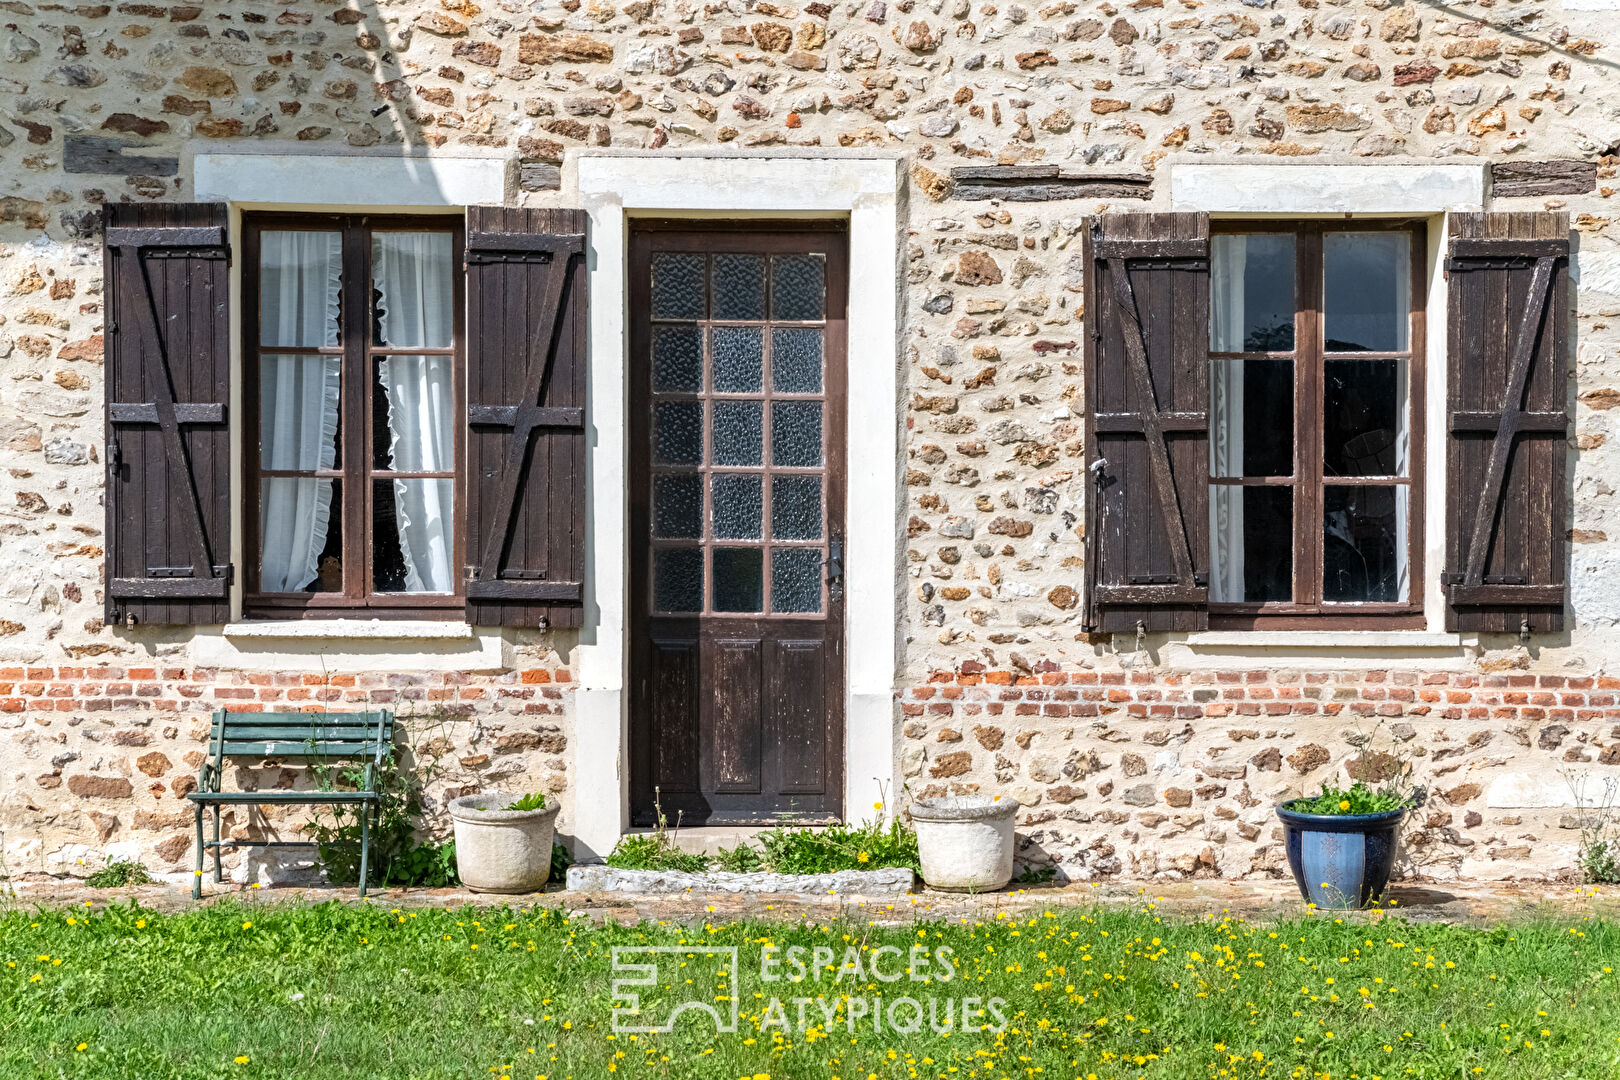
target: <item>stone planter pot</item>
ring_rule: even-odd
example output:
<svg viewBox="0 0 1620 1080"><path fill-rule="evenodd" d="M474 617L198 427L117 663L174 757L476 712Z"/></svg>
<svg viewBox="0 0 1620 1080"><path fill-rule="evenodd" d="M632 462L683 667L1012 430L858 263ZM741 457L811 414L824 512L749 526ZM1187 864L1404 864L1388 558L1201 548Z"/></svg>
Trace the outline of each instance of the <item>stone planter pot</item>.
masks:
<svg viewBox="0 0 1620 1080"><path fill-rule="evenodd" d="M1020 804L1013 798L976 795L919 800L912 803L910 812L917 834L922 878L930 888L946 891L981 892L1000 890L1011 880L1013 867L1014 818Z"/></svg>
<svg viewBox="0 0 1620 1080"><path fill-rule="evenodd" d="M453 799L448 807L454 822L457 868L463 884L474 892L521 893L541 890L549 878L555 821L561 806L551 797L543 810L515 811L494 808L508 806L517 796L499 792L490 792Z"/></svg>
<svg viewBox="0 0 1620 1080"><path fill-rule="evenodd" d="M1297 800L1290 800L1277 807L1277 814L1284 824L1286 853L1295 881L1305 899L1322 909L1351 909L1365 907L1383 893L1390 875L1396 851L1397 833L1408 808L1374 814L1350 815L1325 815L1302 813L1291 808Z"/></svg>

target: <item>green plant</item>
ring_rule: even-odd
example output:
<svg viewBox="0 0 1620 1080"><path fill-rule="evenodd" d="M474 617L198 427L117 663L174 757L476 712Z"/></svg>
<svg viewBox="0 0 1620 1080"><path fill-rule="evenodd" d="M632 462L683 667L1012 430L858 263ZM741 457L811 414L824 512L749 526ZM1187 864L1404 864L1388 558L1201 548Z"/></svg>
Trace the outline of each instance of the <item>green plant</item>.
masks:
<svg viewBox="0 0 1620 1080"><path fill-rule="evenodd" d="M747 842L743 840L730 850L722 847L713 859L714 867L723 871L737 873L752 873L764 869L764 863L759 851Z"/></svg>
<svg viewBox="0 0 1620 1080"><path fill-rule="evenodd" d="M614 868L699 873L706 869L708 860L703 854L681 852L671 838L666 818L661 809L660 789L656 788L654 801L656 824L652 833L630 834L623 836L605 862ZM677 813L677 833L680 818Z"/></svg>
<svg viewBox="0 0 1620 1080"><path fill-rule="evenodd" d="M1577 826L1580 834L1577 862L1585 882L1595 884L1620 884L1620 829L1617 825L1616 803L1620 795L1620 782L1613 778L1604 778L1603 793L1599 798L1590 800L1585 797L1585 779L1566 776L1574 793Z"/></svg>
<svg viewBox="0 0 1620 1080"><path fill-rule="evenodd" d="M532 811L545 809L547 804L546 797L543 793L530 793L521 796L510 803L504 809L508 811Z"/></svg>
<svg viewBox="0 0 1620 1080"><path fill-rule="evenodd" d="M1375 790L1358 780L1348 789L1340 788L1331 781L1324 784L1321 793L1315 797L1296 799L1289 804L1289 809L1299 813L1340 816L1385 813L1409 807L1413 802L1410 794L1394 786L1389 786Z"/></svg>
<svg viewBox="0 0 1620 1080"><path fill-rule="evenodd" d="M1056 875L1056 869L1052 867L1042 867L1028 866L1013 879L1013 883L1019 885L1028 885L1043 884L1053 881Z"/></svg>
<svg viewBox="0 0 1620 1080"><path fill-rule="evenodd" d="M155 880L141 862L136 861L114 860L90 875L85 881L88 886L94 888L113 888L131 885L153 884Z"/></svg>
<svg viewBox="0 0 1620 1080"><path fill-rule="evenodd" d="M573 860L567 848L563 845L554 841L551 852L549 881L561 882L565 881L568 868L573 864Z"/></svg>
<svg viewBox="0 0 1620 1080"><path fill-rule="evenodd" d="M920 870L915 832L897 819L885 827L879 819L853 826L836 825L818 829L791 829L779 827L759 836L764 862L774 872L788 874L808 874L896 867Z"/></svg>

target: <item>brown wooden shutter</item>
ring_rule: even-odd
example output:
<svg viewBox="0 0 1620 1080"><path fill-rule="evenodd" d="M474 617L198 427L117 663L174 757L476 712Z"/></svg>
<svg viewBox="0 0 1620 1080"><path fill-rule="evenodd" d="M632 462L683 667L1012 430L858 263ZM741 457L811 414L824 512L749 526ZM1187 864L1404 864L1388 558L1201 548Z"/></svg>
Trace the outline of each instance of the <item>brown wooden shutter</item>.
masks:
<svg viewBox="0 0 1620 1080"><path fill-rule="evenodd" d="M585 240L587 216L583 210L470 207L466 245L468 312L468 441L466 614L473 625L576 627L582 622L585 516L585 434L587 295Z"/></svg>
<svg viewBox="0 0 1620 1080"><path fill-rule="evenodd" d="M227 210L223 204L157 204L106 204L104 257L106 357L107 529L105 616L108 623L211 625L228 621L231 577L230 452L227 418L230 378Z"/></svg>
<svg viewBox="0 0 1620 1080"><path fill-rule="evenodd" d="M1566 536L1569 496L1565 486L1567 446L1568 215L1564 213L1456 213L1449 215L1448 318L1447 564L1444 579L1448 603L1447 628L1454 631L1556 632L1563 628L1566 587Z"/></svg>
<svg viewBox="0 0 1620 1080"><path fill-rule="evenodd" d="M1208 539L1208 372L1209 232L1207 215L1188 213L1119 213L1093 218L1085 256L1087 461L1090 478L1087 502L1087 628L1101 632L1188 631L1207 627Z"/></svg>

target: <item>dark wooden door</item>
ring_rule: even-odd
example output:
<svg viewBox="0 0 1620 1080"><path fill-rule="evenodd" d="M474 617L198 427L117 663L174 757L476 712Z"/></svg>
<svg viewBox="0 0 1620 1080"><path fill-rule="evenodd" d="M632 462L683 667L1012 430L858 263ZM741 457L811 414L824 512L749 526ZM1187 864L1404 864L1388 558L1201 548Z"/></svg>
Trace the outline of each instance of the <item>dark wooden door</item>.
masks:
<svg viewBox="0 0 1620 1080"><path fill-rule="evenodd" d="M655 800L671 823L749 824L783 819L836 820L842 816L844 677L842 554L844 491L846 236L841 230L800 223L713 226L650 222L633 232L629 303L631 359L632 816L638 826L655 823Z"/></svg>

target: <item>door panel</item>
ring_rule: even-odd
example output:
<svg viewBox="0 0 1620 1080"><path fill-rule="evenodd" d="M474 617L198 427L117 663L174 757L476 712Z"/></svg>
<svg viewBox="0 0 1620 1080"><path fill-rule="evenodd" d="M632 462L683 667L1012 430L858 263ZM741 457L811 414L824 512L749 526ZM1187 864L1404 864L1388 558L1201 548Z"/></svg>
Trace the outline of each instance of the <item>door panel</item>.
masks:
<svg viewBox="0 0 1620 1080"><path fill-rule="evenodd" d="M784 819L833 820L841 818L844 672L841 562L845 483L845 301L848 244L842 230L809 223L734 226L638 222L632 234L630 303L631 389L632 814L637 825L653 824L659 808L672 823L760 823Z"/></svg>

